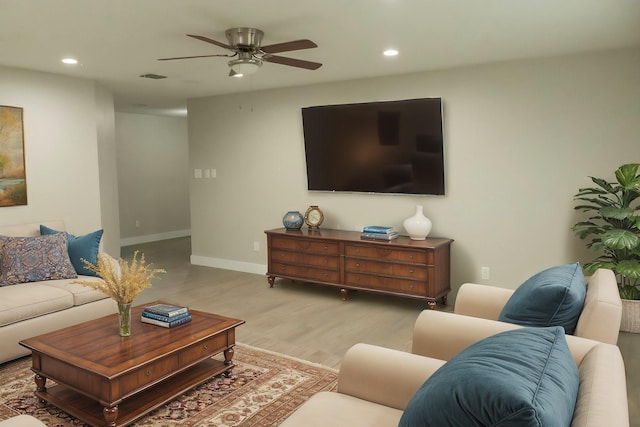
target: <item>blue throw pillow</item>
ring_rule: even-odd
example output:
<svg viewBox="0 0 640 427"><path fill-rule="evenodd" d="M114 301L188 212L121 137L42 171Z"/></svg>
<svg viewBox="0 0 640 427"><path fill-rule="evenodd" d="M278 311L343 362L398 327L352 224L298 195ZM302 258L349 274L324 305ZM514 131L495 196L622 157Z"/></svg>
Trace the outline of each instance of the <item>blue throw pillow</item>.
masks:
<svg viewBox="0 0 640 427"><path fill-rule="evenodd" d="M579 263L575 263L557 266L547 269L534 275L517 288L502 310L499 316L500 321L526 326L544 327L551 326L562 326L567 334L574 334L578 320L583 308L586 295L586 282Z"/></svg>
<svg viewBox="0 0 640 427"><path fill-rule="evenodd" d="M67 233L68 254L77 274L91 276L97 276L94 272L86 269L82 259L84 259L96 265L97 263L100 241L104 231L101 229L94 232L80 236L76 236ZM54 230L43 225L40 225L40 231L41 235L46 235L59 233L59 231Z"/></svg>
<svg viewBox="0 0 640 427"><path fill-rule="evenodd" d="M421 387L411 399L400 420L399 427L481 427L488 426L511 427L568 427L571 423L576 402L579 383L579 373L566 342L564 331L561 327L544 328L523 328L505 332L489 337L466 348L435 372Z"/></svg>

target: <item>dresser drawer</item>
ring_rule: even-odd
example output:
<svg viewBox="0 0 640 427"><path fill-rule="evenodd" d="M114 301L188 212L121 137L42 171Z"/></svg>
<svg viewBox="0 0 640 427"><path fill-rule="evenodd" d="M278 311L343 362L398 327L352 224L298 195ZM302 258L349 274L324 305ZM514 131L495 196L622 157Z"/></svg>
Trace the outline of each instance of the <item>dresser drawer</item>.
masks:
<svg viewBox="0 0 640 427"><path fill-rule="evenodd" d="M433 251L426 251L399 249L395 247L389 247L370 245L347 244L345 247L345 256L350 257L360 257L384 260L396 261L414 263L429 265L433 265Z"/></svg>
<svg viewBox="0 0 640 427"><path fill-rule="evenodd" d="M348 258L346 261L346 270L352 272L371 273L409 278L420 280L426 280L428 276L428 271L429 267L415 264L405 264L389 262L384 262L353 258Z"/></svg>
<svg viewBox="0 0 640 427"><path fill-rule="evenodd" d="M126 374L121 377L120 382L120 395L125 395L156 381L176 371L179 366L177 353L172 355L155 361L147 365Z"/></svg>
<svg viewBox="0 0 640 427"><path fill-rule="evenodd" d="M317 281L332 283L339 283L339 269L332 269L334 270L294 265L290 265L273 262L271 263L272 268L271 273L280 276L304 280Z"/></svg>
<svg viewBox="0 0 640 427"><path fill-rule="evenodd" d="M228 343L227 335L223 334L192 345L186 348L180 352L179 357L180 366L183 367L198 361L204 359L208 356L212 356L219 353L227 347Z"/></svg>
<svg viewBox="0 0 640 427"><path fill-rule="evenodd" d="M298 252L290 251L272 250L272 262L288 263L322 267L322 268L337 269L339 268L339 257L332 255L315 255Z"/></svg>
<svg viewBox="0 0 640 427"><path fill-rule="evenodd" d="M304 240L300 239L287 238L276 236L272 236L271 243L272 250L280 249L284 249L308 252L311 253L319 253L331 255L339 255L339 244L323 241L316 241L309 239Z"/></svg>
<svg viewBox="0 0 640 427"><path fill-rule="evenodd" d="M358 273L346 272L345 277L345 284L348 285L379 290L385 290L410 294L425 296L427 291L427 283L424 281L414 281L412 280Z"/></svg>

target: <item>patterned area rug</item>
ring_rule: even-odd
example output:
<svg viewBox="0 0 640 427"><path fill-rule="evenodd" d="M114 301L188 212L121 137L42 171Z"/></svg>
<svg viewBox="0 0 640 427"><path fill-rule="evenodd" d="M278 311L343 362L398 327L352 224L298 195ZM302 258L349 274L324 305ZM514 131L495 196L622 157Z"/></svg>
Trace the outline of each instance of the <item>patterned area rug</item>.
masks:
<svg viewBox="0 0 640 427"><path fill-rule="evenodd" d="M131 425L160 427L181 426L250 426L254 427L277 426L290 414L312 395L320 391L334 391L337 384L337 371L330 368L291 358L287 356L243 345L236 345L233 361L236 365L230 377L217 376L152 412ZM0 420L20 414L29 414L39 419L49 427L84 426L85 424L51 405L40 407L33 393L35 385L30 367L31 359L27 357L0 366ZM47 386L53 385L53 381L48 381Z"/></svg>

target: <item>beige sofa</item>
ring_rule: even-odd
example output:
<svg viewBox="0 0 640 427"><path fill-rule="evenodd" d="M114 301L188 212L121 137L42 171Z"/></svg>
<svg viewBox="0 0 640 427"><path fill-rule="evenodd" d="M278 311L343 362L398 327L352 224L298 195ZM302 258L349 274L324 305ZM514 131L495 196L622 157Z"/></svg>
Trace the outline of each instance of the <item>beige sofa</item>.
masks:
<svg viewBox="0 0 640 427"><path fill-rule="evenodd" d="M587 278L587 292L584 306L576 327L575 334L577 336L611 344L617 344L622 314L622 304L619 294L616 278L612 270L598 269L593 275ZM461 286L455 300L454 313L479 318L497 320L502 309L515 290L477 284L467 283Z"/></svg>
<svg viewBox="0 0 640 427"><path fill-rule="evenodd" d="M34 282L0 287L0 363L30 354L29 350L19 345L21 340L75 324L117 312L117 306L112 300L102 293L78 284L70 284L73 279ZM65 230L64 224L61 220L52 222L32 223L9 226L0 226L0 235L11 236L35 236L40 234L40 223L55 230ZM79 276L88 280L88 276Z"/></svg>
<svg viewBox="0 0 640 427"><path fill-rule="evenodd" d="M31 416L27 415L20 415L13 417L3 421L0 421L0 427L46 427L46 425L37 419Z"/></svg>
<svg viewBox="0 0 640 427"><path fill-rule="evenodd" d="M404 352L366 344L357 344L348 351L341 365L337 392L323 392L316 394L290 416L280 427L349 426L397 426L404 409L411 398L426 379L448 360L470 345L491 335L520 327L512 324L425 309L419 316L414 327L412 353ZM579 387L577 401L571 427L629 427L625 372L623 359L617 346L574 336L567 336L567 342L579 371Z"/></svg>

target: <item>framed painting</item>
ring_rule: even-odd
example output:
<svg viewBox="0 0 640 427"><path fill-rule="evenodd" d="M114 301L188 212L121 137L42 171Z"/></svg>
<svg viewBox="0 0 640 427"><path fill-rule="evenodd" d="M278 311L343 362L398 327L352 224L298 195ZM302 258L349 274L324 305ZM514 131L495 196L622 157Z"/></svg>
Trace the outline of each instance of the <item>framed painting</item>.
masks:
<svg viewBox="0 0 640 427"><path fill-rule="evenodd" d="M23 109L19 107L3 106L0 105L0 207L27 205L27 197L24 146Z"/></svg>

